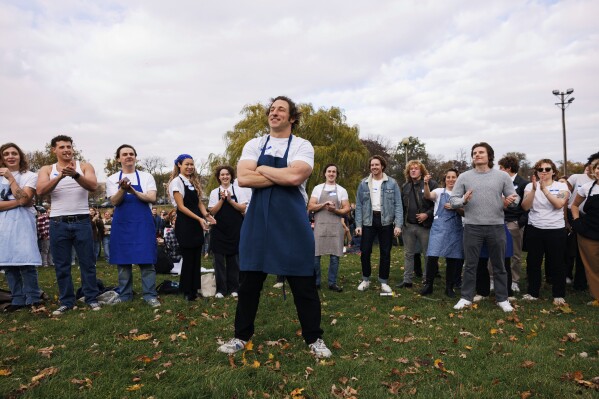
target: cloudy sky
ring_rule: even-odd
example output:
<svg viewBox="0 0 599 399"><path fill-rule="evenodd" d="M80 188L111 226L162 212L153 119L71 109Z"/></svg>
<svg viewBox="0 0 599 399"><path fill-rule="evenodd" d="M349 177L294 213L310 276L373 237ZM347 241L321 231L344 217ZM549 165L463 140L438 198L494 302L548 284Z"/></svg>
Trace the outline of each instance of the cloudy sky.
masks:
<svg viewBox="0 0 599 399"><path fill-rule="evenodd" d="M599 2L595 0L382 1L240 1L150 0L108 1L47 0L0 0L0 142L14 141L28 151L40 149L56 134L67 133L104 179L103 163L123 141L136 146L140 157L158 155L170 161L183 151L200 160L224 151L223 134L239 120L241 107L281 94L318 107L338 106L345 111L348 124L360 126L361 137L382 136L394 144L409 135L421 138L430 153L450 159L476 141L490 141L498 155L511 151L525 152L533 162L542 157L562 160L561 114L551 90L574 88L575 101L566 112L569 160L580 161L599 149L599 23Z"/></svg>

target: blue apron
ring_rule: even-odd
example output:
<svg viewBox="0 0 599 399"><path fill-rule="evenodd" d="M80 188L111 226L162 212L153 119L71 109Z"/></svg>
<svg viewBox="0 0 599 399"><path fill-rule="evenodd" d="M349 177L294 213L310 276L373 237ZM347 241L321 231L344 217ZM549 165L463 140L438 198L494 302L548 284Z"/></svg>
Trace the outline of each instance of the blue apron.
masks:
<svg viewBox="0 0 599 399"><path fill-rule="evenodd" d="M433 222L428 243L427 256L431 256L460 259L464 259L463 244L463 225L460 215L454 210L448 210L444 208L444 204L449 201L450 196L444 189L439 198L439 204Z"/></svg>
<svg viewBox="0 0 599 399"><path fill-rule="evenodd" d="M110 252L110 264L122 265L133 264L156 264L157 258L157 251L154 221L148 204L140 200L133 194L125 193L123 200L119 205L115 207L111 229ZM143 193L138 172L136 171L137 184L132 186L135 190ZM119 182L122 177L122 170L119 176Z"/></svg>
<svg viewBox="0 0 599 399"><path fill-rule="evenodd" d="M314 276L314 254L315 249L314 236L307 216L305 201L298 187L274 185L270 187L254 189L251 201L241 229L239 250L241 271L257 271L272 274L287 276ZM262 165L278 168L283 168L287 167L288 152L293 135L290 135L285 153L283 158L264 154L270 137L267 138L257 162L258 167Z"/></svg>

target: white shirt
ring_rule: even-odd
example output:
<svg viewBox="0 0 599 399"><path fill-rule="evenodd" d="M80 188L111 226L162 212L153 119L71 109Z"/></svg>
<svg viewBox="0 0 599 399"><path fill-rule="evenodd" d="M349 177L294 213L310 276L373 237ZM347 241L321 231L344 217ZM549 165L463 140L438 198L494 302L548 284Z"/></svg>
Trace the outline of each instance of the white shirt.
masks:
<svg viewBox="0 0 599 399"><path fill-rule="evenodd" d="M231 185L225 189L224 187L220 186L212 190L210 194L209 199L208 208L212 208L217 204L220 198L220 194L219 191L227 190L233 196L233 189L235 190L235 194L237 198L237 202L240 204L246 204L250 201L245 195L245 190L242 190L238 187L234 187Z"/></svg>
<svg viewBox="0 0 599 399"><path fill-rule="evenodd" d="M436 215L437 213L438 208L440 204L441 196L445 190L446 194L447 193L450 197L452 193L451 191L444 188L437 188L430 192L432 193L436 193L436 197L434 202L434 206L433 215ZM449 196L448 199L449 201ZM443 206L445 205L444 203Z"/></svg>
<svg viewBox="0 0 599 399"><path fill-rule="evenodd" d="M18 171L11 171L12 174L17 184L21 188L30 187L35 193L38 177L36 173L29 171L22 173ZM33 206L25 208L32 214L36 214L36 209ZM2 184L9 185L8 179L7 179L2 175L1 180ZM10 193L12 194L8 196L9 200L15 200L14 193Z"/></svg>
<svg viewBox="0 0 599 399"><path fill-rule="evenodd" d="M52 204L51 211L51 217L75 215L82 215L89 214L88 191L79 185L72 177L67 176L60 180L50 195ZM57 164L53 164L51 172L49 176L51 180L58 178L59 174ZM75 169L80 175L84 175L79 161L76 161L76 165Z"/></svg>
<svg viewBox="0 0 599 399"><path fill-rule="evenodd" d="M579 189L584 185L590 182L595 181L586 174L574 174L569 177L568 180L573 189L568 204L568 208L571 208L573 202ZM585 205L586 199L580 205L580 210Z"/></svg>
<svg viewBox="0 0 599 399"><path fill-rule="evenodd" d="M339 203L345 200L349 200L348 193L346 189L339 185L334 185L336 184L331 185L324 183L322 183L316 186L315 186L312 192L311 197L319 199L322 193L323 189L327 192L335 192L338 197Z"/></svg>
<svg viewBox="0 0 599 399"><path fill-rule="evenodd" d="M579 209L581 213L584 213L583 208L587 198L589 197L589 192L592 186L595 181L591 179L591 181L585 184L579 188L578 189L575 193L586 199L580 204ZM596 184L592 191L590 195L591 196L599 195L599 184Z"/></svg>
<svg viewBox="0 0 599 399"><path fill-rule="evenodd" d="M551 229L564 228L565 226L564 213L562 208L556 209L549 201L540 188L540 183L537 182L537 188L535 192L535 196L529 214L529 224L540 229ZM568 185L555 181L547 188L552 195L557 195L560 191L564 191L568 192ZM529 183L525 188L525 195L532 191L532 183Z"/></svg>
<svg viewBox="0 0 599 399"><path fill-rule="evenodd" d="M384 179L378 180L373 179L371 180L372 184L371 193L372 193L371 197L371 201L372 211L376 211L380 212L381 210L381 188L383 180Z"/></svg>
<svg viewBox="0 0 599 399"><path fill-rule="evenodd" d="M314 164L314 148L310 142L294 135L291 141L287 158L288 166L293 162L299 160L307 163L312 169ZM266 135L261 137L255 138L246 143L243 149L240 161L247 160L258 161L259 157L269 135ZM288 144L288 138L277 138L271 137L265 150L265 155L269 155L281 158L283 158ZM305 188L305 181L298 187L307 204L308 199Z"/></svg>
<svg viewBox="0 0 599 399"><path fill-rule="evenodd" d="M150 191L157 191L157 189L154 177L149 173L142 171L137 171L139 178L139 183L135 172L127 174L123 173L121 179L127 177L130 181L132 185L140 185L143 193L147 193ZM106 196L109 198L116 194L119 189L118 185L119 177L121 172L118 172L107 178L106 185ZM148 205L151 209L152 206L149 202Z"/></svg>
<svg viewBox="0 0 599 399"><path fill-rule="evenodd" d="M171 201L172 205L176 207L176 203L174 197L174 192L179 192L184 199L185 193L185 185L191 191L195 191L195 189L191 182L186 177L179 173L179 176L172 180L169 185L169 194ZM180 180L183 179L183 181Z"/></svg>

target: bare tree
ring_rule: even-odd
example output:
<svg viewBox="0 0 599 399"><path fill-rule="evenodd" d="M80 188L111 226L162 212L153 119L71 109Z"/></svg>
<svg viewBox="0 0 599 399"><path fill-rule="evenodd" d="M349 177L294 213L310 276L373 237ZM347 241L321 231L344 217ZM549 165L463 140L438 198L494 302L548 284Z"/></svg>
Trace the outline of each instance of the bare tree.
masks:
<svg viewBox="0 0 599 399"><path fill-rule="evenodd" d="M149 156L138 161L141 166L142 166L143 170L153 175L154 176L163 172L167 165L166 161L163 157L157 156Z"/></svg>

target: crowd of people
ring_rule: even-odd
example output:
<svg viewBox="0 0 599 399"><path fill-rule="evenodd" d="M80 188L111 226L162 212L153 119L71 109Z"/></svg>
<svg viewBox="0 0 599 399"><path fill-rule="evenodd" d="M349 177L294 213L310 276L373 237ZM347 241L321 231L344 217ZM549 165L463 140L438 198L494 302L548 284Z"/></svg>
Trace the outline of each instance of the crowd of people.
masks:
<svg viewBox="0 0 599 399"><path fill-rule="evenodd" d="M137 151L127 143L116 148L115 157L122 169L107 178L106 193L115 210L102 214L88 207L88 193L98 189L93 165L74 159L73 140L62 134L50 140L57 163L43 166L37 174L29 171L25 154L14 142L0 146L0 265L4 270L12 297L8 312L43 304L36 267L54 265L59 293L59 306L51 313L57 317L73 309L76 297L71 273L74 256L78 259L84 300L93 311L101 309L95 265L103 247L106 262L117 267L118 281L116 304L133 300L133 264L139 265L143 300L151 307L161 307L156 288L157 238L172 261L182 260L179 288L187 301L196 300L201 279L201 263L205 253L205 235L209 230L216 282L216 298L237 297L235 336L217 349L230 355L242 349L251 338L263 284L268 274L278 275L276 287L290 286L306 344L317 358L332 356L322 338L320 300L322 255L330 257L326 285L331 292L344 292L337 275L347 245L359 245L362 276L358 291L370 289L372 269L371 258L374 242L378 241L380 256L377 274L381 295L393 295L390 283L392 242L401 237L404 247L404 272L396 288L412 289L422 253L425 259L421 295L432 295L440 258L446 259L445 294L449 297L461 296L453 308L460 310L486 298L493 289L498 307L510 313L515 294L525 290L522 301L538 301L543 278L542 265L544 260L546 281L551 284L553 304L564 307L567 281L573 281L575 289L588 289L599 306L599 153L590 156L584 173L560 178L555 162L544 158L535 163L533 175L528 180L518 175L518 159L508 156L498 160L499 169L494 169L494 149L484 141L471 146L472 168L461 174L455 169L447 169L439 186L419 159L410 161L405 168L405 182L401 187L393 177L386 174L386 159L378 154L368 159L370 172L358 185L355 203L351 205L347 190L336 182L341 172L336 164L328 163L322 171L323 180L308 197L304 184L313 171L314 149L309 141L292 135L301 117L293 100L283 96L273 99L267 112L270 134L250 140L245 146L236 169L222 164L213 173L220 185L210 192L207 207L202 201L202 188L192 155L181 154L174 161L168 189L174 210L158 214L155 206L157 189L153 175L136 169ZM50 195L51 207L34 207L36 195ZM526 265L527 288L522 287L523 250L527 251Z"/></svg>

